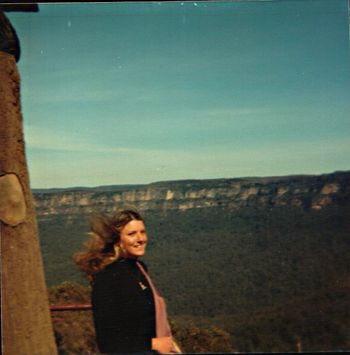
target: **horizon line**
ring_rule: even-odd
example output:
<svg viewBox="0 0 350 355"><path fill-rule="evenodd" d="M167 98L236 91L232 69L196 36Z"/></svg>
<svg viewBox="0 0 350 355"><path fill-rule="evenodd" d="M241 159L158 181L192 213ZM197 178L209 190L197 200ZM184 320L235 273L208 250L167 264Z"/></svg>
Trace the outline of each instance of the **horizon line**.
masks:
<svg viewBox="0 0 350 355"><path fill-rule="evenodd" d="M282 178L301 177L306 176L304 177L320 176L337 174L342 173L350 173L350 170L334 170L336 171L325 173L319 173L311 174L299 173L284 175L273 175L251 176L232 177L210 178L196 178L169 180L163 180L146 183L124 184L112 184L89 186L78 186L56 187L47 187L43 188L39 187L32 187L30 188L32 192L47 190L66 190L89 189L95 189L113 187L138 187L159 184L168 183L195 182L205 181L226 180L234 180L251 179Z"/></svg>

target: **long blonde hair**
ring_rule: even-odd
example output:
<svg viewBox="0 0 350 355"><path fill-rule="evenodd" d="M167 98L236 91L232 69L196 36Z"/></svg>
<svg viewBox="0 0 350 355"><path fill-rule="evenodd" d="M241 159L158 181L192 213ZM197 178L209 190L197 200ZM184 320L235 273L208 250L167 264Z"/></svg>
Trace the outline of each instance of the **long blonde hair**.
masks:
<svg viewBox="0 0 350 355"><path fill-rule="evenodd" d="M118 252L116 252L115 245L119 242L121 230L132 220L137 220L144 221L140 214L137 211L128 209L117 212L114 216L109 216L104 214L96 215L91 219L91 226L90 239L84 243L86 250L75 254L73 258L78 267L83 271L88 279L92 280L95 274L103 270L106 266L119 258Z"/></svg>

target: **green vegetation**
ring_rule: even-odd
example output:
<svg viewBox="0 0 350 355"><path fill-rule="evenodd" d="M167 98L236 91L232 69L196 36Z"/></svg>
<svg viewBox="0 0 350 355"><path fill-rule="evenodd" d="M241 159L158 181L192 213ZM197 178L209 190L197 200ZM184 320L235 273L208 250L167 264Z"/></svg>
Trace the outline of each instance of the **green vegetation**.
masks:
<svg viewBox="0 0 350 355"><path fill-rule="evenodd" d="M183 211L147 211L145 215L150 241L146 261L151 275L166 300L175 335L186 352L289 351L345 350L350 348L349 331L350 327L348 287L349 267L350 206L330 206L317 212L288 207L266 209L248 208L235 211L217 208L195 209ZM39 220L39 226L47 280L51 288L51 302L65 302L79 295L83 288L88 301L87 285L72 261L72 253L79 251L89 229L88 216L66 216L60 215ZM59 316L68 317L65 322L54 322L61 348L71 354L79 354L82 346L79 342L84 342L85 350L94 351L92 326L87 319L89 311ZM69 297L64 298L65 292L57 290L70 286ZM73 342L73 324L79 324Z"/></svg>

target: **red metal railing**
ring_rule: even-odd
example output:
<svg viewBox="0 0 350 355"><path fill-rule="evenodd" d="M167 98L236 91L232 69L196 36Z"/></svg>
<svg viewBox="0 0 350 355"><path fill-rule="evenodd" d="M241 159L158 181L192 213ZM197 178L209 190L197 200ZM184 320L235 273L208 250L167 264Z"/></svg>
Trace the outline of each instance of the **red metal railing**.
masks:
<svg viewBox="0 0 350 355"><path fill-rule="evenodd" d="M50 305L50 311L81 311L90 310L92 309L92 305L90 304L71 304L67 305Z"/></svg>

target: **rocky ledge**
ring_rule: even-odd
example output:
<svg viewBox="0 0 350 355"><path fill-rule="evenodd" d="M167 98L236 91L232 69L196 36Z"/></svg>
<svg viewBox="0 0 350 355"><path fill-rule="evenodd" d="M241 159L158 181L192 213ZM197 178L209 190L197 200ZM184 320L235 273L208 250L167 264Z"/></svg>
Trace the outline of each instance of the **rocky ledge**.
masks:
<svg viewBox="0 0 350 355"><path fill-rule="evenodd" d="M330 205L343 205L350 202L350 171L319 175L301 175L277 177L243 178L203 180L191 180L158 182L146 185L106 186L91 188L81 188L63 189L33 190L36 208L39 216L58 214L90 213L94 211L102 211L111 212L121 208L134 207L143 210L161 209L165 210L170 209L186 210L192 208L224 207L233 210L248 206L267 207L291 206L298 208L318 210Z"/></svg>
<svg viewBox="0 0 350 355"><path fill-rule="evenodd" d="M171 209L185 210L195 208L224 207L233 210L245 207L255 207L272 208L282 206L290 206L298 208L318 210L330 205L344 205L350 201L350 171L319 175L301 175L277 177L255 177L224 179L169 181L152 183L147 185L107 186L92 188L81 188L63 189L33 190L36 208L39 216L58 214L73 214L90 213L94 211L106 211L110 212L120 208L133 207L144 210L160 209L164 210Z"/></svg>

